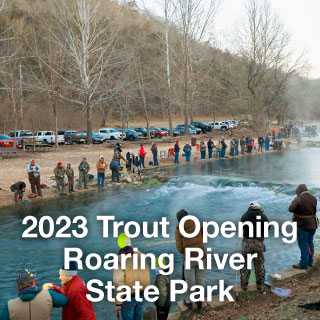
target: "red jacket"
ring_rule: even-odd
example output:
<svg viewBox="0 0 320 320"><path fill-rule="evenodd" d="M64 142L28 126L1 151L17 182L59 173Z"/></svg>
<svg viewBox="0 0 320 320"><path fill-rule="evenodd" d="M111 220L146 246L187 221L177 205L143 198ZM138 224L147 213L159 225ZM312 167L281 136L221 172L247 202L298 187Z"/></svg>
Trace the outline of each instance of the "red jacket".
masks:
<svg viewBox="0 0 320 320"><path fill-rule="evenodd" d="M63 289L57 286L53 286L53 290L59 293L63 293L68 299L68 303L67 306L63 307L62 320L96 320L96 317L94 311L92 302L91 302L86 298L86 294L90 293L86 287L82 279L75 275L70 281L63 285Z"/></svg>
<svg viewBox="0 0 320 320"><path fill-rule="evenodd" d="M251 141L248 145L248 146L253 147L254 147L254 141L252 139Z"/></svg>
<svg viewBox="0 0 320 320"><path fill-rule="evenodd" d="M146 156L146 152L143 147L144 146L141 146L139 152L139 156L141 157L145 157Z"/></svg>

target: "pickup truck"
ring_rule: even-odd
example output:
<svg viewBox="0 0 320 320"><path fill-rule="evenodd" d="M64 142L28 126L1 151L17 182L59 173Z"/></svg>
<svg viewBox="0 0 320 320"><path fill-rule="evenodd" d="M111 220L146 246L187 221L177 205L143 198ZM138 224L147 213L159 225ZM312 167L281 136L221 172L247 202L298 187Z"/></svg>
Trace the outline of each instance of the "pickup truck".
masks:
<svg viewBox="0 0 320 320"><path fill-rule="evenodd" d="M87 133L83 132L79 132L74 130L66 129L62 130L60 130L58 131L58 135L63 135L65 139L65 143L71 145L75 143L86 143L87 141Z"/></svg>
<svg viewBox="0 0 320 320"><path fill-rule="evenodd" d="M121 133L115 129L109 128L102 128L97 132L103 136L105 140L120 140L121 138Z"/></svg>
<svg viewBox="0 0 320 320"><path fill-rule="evenodd" d="M212 126L203 122L199 121L195 122L191 122L191 126L192 125L196 128L200 128L203 133L207 133L208 131L212 131Z"/></svg>
<svg viewBox="0 0 320 320"><path fill-rule="evenodd" d="M214 131L215 130L220 130L225 131L229 129L230 128L230 124L227 122L224 121L220 122L209 122L208 125L212 125Z"/></svg>
<svg viewBox="0 0 320 320"><path fill-rule="evenodd" d="M23 145L23 141L33 143L39 144L39 145L43 144L43 137L34 137L34 136L31 130L19 130L17 131L16 132L16 141L19 147L22 147ZM14 139L14 131L12 131L7 135L11 138Z"/></svg>
<svg viewBox="0 0 320 320"><path fill-rule="evenodd" d="M41 137L43 138L43 142L49 144L55 144L55 133L52 131L38 131L33 134L36 137ZM64 135L58 135L58 144L64 144L65 142L65 140Z"/></svg>

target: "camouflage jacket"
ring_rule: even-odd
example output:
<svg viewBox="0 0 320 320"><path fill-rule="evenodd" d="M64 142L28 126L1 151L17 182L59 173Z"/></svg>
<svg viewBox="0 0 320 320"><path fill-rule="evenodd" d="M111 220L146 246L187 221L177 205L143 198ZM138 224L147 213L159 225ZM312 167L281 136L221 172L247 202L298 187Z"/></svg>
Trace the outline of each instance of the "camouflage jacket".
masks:
<svg viewBox="0 0 320 320"><path fill-rule="evenodd" d="M86 161L85 163L81 161L78 167L79 171L82 172L89 172L90 170L90 166Z"/></svg>
<svg viewBox="0 0 320 320"><path fill-rule="evenodd" d="M66 169L62 166L57 166L54 170L55 177L58 178L63 179L66 173Z"/></svg>
<svg viewBox="0 0 320 320"><path fill-rule="evenodd" d="M73 178L74 176L74 172L73 168L66 168L66 174L68 178Z"/></svg>

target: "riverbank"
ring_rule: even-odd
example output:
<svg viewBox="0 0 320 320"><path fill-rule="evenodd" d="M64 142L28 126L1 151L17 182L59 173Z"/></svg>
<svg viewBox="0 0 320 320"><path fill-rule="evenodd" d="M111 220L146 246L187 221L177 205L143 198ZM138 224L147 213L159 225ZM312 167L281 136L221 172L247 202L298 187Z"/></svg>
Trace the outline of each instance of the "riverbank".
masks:
<svg viewBox="0 0 320 320"><path fill-rule="evenodd" d="M43 198L32 199L33 202L49 198L59 197L55 185L55 181L53 171L58 161L62 162L64 166L70 162L75 172L75 186L77 186L78 171L77 167L83 157L86 157L91 168L90 173L95 174L95 179L89 183L89 190L76 190L75 194L79 194L95 189L97 184L96 175L96 164L100 155L104 156L107 163L109 164L113 155L113 145L102 144L104 145L94 145L90 146L84 145L67 145L61 146L57 149L52 148L49 152L37 152L39 153L29 152L21 153L18 158L0 159L1 168L0 171L1 178L0 187L0 207L14 205L13 196L9 186L18 181L24 181L27 185L25 200L31 191L26 169L29 162L33 157L41 168L41 183L45 183L49 188L43 189ZM147 153L145 161L147 170L153 170L157 168L165 167L174 165L173 161L169 161L166 159L159 159L159 166L155 167L147 165L152 159L152 153L150 149L152 142L156 142L158 147L158 151L163 150L167 151L174 146L176 139L172 139L171 143L161 140L143 141ZM137 154L140 142L122 142L123 156L129 151L133 152ZM198 143L202 140L206 143L211 136L215 144L221 136L221 132L208 135L197 136ZM205 162L200 160L200 152L193 147L191 158L191 162ZM186 143L190 143L190 137L179 137L178 139L181 149ZM112 187L110 180L111 172L108 168L107 173L107 187ZM253 150L252 154L239 155L238 157L247 156L254 156L260 154L257 150ZM230 137L225 137L228 147L230 144ZM185 158L180 156L180 162L185 164ZM240 137L243 133L240 132L234 136ZM215 159L207 161L225 161ZM252 136L257 142L257 137ZM229 147L226 151L228 155ZM273 153L273 150L268 151ZM124 168L124 173L127 173Z"/></svg>

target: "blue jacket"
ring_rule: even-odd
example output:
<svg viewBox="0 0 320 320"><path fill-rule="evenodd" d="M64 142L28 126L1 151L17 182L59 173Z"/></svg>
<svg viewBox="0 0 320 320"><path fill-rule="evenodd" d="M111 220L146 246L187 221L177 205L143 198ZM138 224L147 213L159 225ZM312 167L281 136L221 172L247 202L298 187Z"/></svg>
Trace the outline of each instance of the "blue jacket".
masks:
<svg viewBox="0 0 320 320"><path fill-rule="evenodd" d="M57 308L66 306L68 302L68 300L66 296L62 294L56 292L52 290L48 290L52 300L53 307ZM41 290L36 286L32 287L30 287L23 290L19 293L19 298L23 301L25 302L33 300ZM6 303L3 307L0 313L0 320L10 320L10 316L8 307L8 303Z"/></svg>

